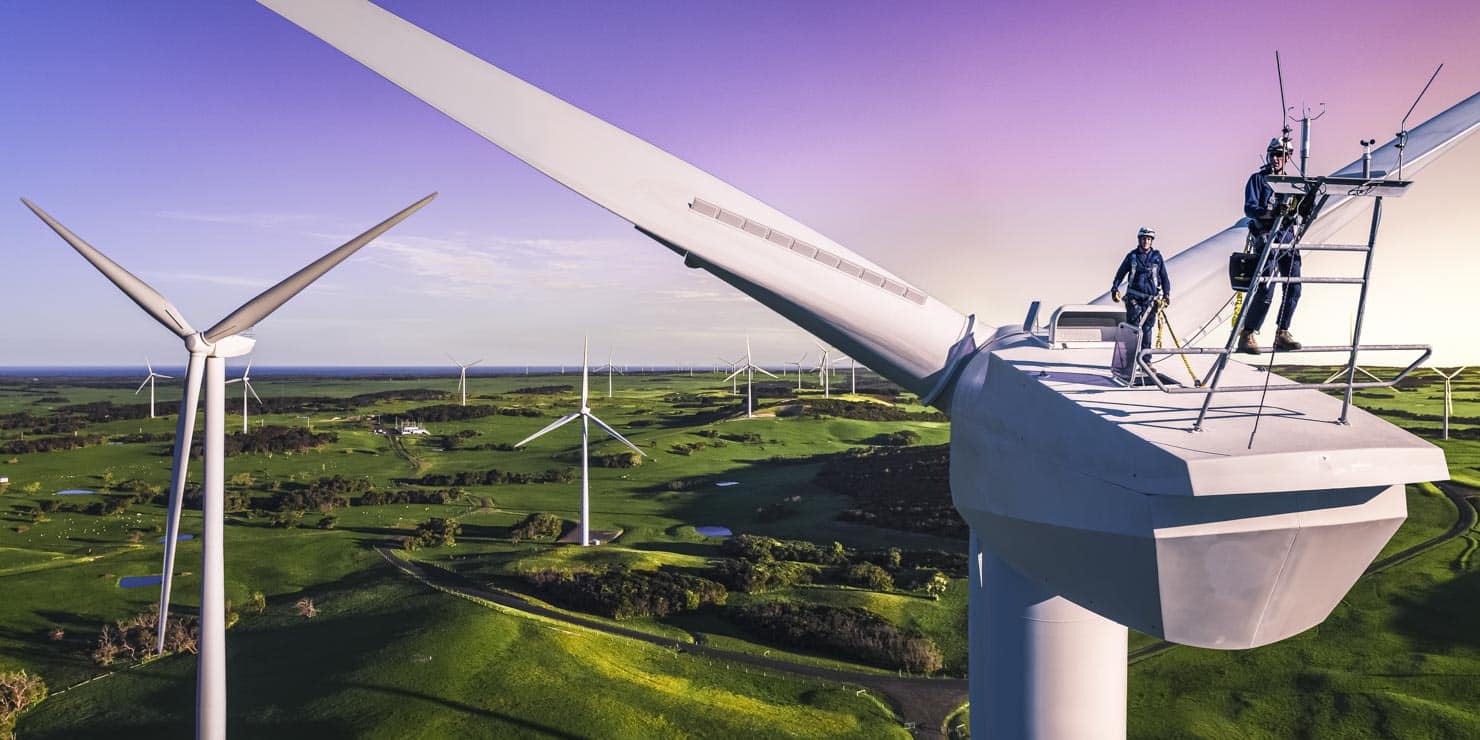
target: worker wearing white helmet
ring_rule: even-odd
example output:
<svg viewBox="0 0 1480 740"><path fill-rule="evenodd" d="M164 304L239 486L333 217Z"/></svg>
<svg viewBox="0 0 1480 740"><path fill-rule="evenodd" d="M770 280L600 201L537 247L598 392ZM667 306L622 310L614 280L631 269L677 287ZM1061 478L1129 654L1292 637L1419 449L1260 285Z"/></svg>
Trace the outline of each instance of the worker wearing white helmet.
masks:
<svg viewBox="0 0 1480 740"><path fill-rule="evenodd" d="M1266 165L1249 177L1246 185L1244 209L1253 242L1263 246L1276 222L1283 203L1282 197L1275 194L1267 179L1270 175L1282 175L1291 152L1288 141L1275 137L1266 148ZM1240 352L1254 354L1259 352L1256 336L1263 324L1273 299L1273 284L1261 283L1252 290L1244 309L1247 313L1237 347ZM1301 295L1301 284L1297 282L1283 283L1281 306L1278 313L1274 349L1278 351L1301 349L1302 344L1295 340L1289 329ZM1293 247L1271 255L1266 262L1265 274L1298 278L1301 274L1301 255ZM1275 238L1276 243L1293 243L1294 237L1287 221Z"/></svg>
<svg viewBox="0 0 1480 740"><path fill-rule="evenodd" d="M1143 227L1137 232L1137 246L1125 256L1112 282L1111 299L1118 302L1123 298L1118 288L1122 280L1127 280L1125 297L1127 323L1140 326L1142 336L1141 347L1145 349L1151 346L1153 328L1156 322L1155 310L1158 299L1170 304L1170 283L1164 260L1159 252L1151 246L1157 234L1153 228Z"/></svg>

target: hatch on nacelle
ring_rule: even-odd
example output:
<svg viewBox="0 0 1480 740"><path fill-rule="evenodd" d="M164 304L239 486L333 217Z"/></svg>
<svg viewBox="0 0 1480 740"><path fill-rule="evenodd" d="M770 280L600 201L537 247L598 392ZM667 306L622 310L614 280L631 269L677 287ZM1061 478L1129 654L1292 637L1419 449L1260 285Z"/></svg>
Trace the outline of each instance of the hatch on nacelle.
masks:
<svg viewBox="0 0 1480 740"><path fill-rule="evenodd" d="M1049 322L1047 341L1051 347L1059 348L1113 345L1119 333L1118 325L1126 319L1125 309L1117 306L1093 305L1065 305L1055 310Z"/></svg>

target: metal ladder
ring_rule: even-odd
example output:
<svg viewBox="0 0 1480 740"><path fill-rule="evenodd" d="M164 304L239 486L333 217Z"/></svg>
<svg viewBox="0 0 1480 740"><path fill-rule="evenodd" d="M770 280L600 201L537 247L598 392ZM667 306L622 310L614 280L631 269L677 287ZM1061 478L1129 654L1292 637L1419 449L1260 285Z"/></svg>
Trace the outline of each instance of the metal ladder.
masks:
<svg viewBox="0 0 1480 740"><path fill-rule="evenodd" d="M1286 353L1348 352L1344 382L1286 384L1219 387L1219 383L1244 326L1249 301L1239 311L1223 348L1154 349L1142 352L1138 360L1159 388L1167 393L1204 393L1205 397L1192 431L1200 431L1217 392L1314 389L1321 390L1344 389L1344 399L1338 424L1346 425L1354 388L1390 387L1403 379L1428 358L1432 351L1427 344L1360 345L1360 339L1384 197L1400 197L1412 182L1351 177L1308 178L1280 176L1268 178L1276 193L1317 199L1314 215L1332 194L1374 198L1369 236L1366 244L1299 244L1304 228L1287 243L1278 242L1276 237L1289 228L1292 221L1286 210L1280 213L1265 238L1247 294L1250 300L1263 288L1282 283L1361 285L1350 345L1305 346L1298 350L1279 350ZM1297 249L1310 251L1361 252L1365 257L1362 277L1291 277L1266 274L1270 260L1280 253ZM1163 383L1149 365L1149 356L1173 354L1211 354L1217 356L1202 385L1190 388ZM1420 356L1389 381L1356 382L1357 355L1361 351L1421 351ZM1277 350L1260 348L1259 354L1273 353Z"/></svg>

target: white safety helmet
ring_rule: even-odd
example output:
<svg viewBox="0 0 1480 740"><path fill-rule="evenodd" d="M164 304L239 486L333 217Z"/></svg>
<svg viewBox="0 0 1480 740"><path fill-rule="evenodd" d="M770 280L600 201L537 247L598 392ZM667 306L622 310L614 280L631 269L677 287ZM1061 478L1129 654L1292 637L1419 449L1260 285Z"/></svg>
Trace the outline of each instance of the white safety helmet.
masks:
<svg viewBox="0 0 1480 740"><path fill-rule="evenodd" d="M1156 238L1156 232L1153 228L1147 227L1141 227L1137 234L1138 239L1142 237L1148 237L1154 239Z"/></svg>
<svg viewBox="0 0 1480 740"><path fill-rule="evenodd" d="M1288 143L1284 139L1276 137L1271 139L1266 151L1267 157L1271 157L1276 154L1282 154L1287 156L1291 153L1291 149Z"/></svg>

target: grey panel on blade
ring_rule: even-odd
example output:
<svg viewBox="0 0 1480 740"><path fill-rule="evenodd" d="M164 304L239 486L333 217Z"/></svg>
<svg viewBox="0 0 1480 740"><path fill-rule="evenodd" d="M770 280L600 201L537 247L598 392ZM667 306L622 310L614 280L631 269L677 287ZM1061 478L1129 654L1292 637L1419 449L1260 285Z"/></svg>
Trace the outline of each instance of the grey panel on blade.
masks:
<svg viewBox="0 0 1480 740"><path fill-rule="evenodd" d="M844 273L897 297L902 297L916 304L924 305L925 295L919 291L815 246L699 198L695 198L690 205L691 212L710 218L764 240L777 247L787 249L796 254L813 260Z"/></svg>
<svg viewBox="0 0 1480 740"><path fill-rule="evenodd" d="M1145 494L1200 496L1351 488L1448 479L1442 452L1436 447L1367 412L1353 408L1346 425L1336 424L1342 400L1317 391L1293 390L1262 398L1258 391L1219 393L1202 432L1190 432L1203 400L1203 394L1166 394L1154 388L1125 388L1111 380L1109 347L1051 349L1035 343L994 350L988 385L1004 384L993 397L1011 405L1022 399L1024 413L1033 408L1032 421L1019 418L1020 432L1033 428L1051 429L1056 444L1039 448L1063 450L1087 475ZM1267 373L1239 363L1229 363L1228 382L1259 387ZM1192 368L1205 376L1210 356L1191 356ZM1271 387L1293 382L1272 373L1267 377ZM1250 444L1256 417L1259 427Z"/></svg>

